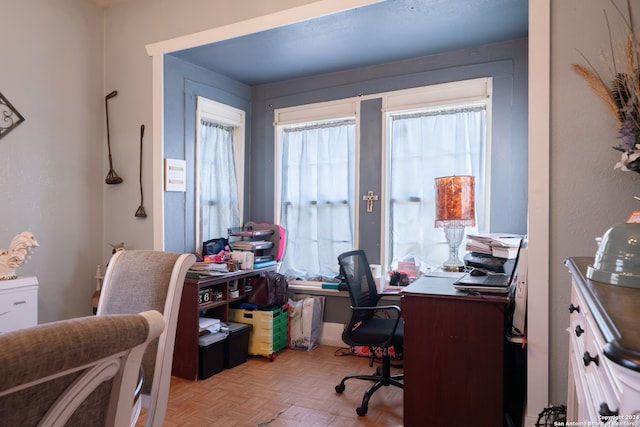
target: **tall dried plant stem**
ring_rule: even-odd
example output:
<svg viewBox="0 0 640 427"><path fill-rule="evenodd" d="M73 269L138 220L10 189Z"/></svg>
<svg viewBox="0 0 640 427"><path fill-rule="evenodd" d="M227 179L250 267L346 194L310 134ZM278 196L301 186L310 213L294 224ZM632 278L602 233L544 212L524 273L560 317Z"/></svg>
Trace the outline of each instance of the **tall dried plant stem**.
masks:
<svg viewBox="0 0 640 427"><path fill-rule="evenodd" d="M585 79L594 92L602 99L607 107L611 112L613 116L619 125L622 124L620 118L618 108L615 101L609 91L609 90L604 82L596 73L585 67L579 64L573 64L572 67L575 72Z"/></svg>
<svg viewBox="0 0 640 427"><path fill-rule="evenodd" d="M609 46L611 57L611 66L614 68L611 70L615 76L618 74L617 68L617 64L614 46L613 45L613 41L611 32L611 28L606 10L603 11L608 34Z"/></svg>
<svg viewBox="0 0 640 427"><path fill-rule="evenodd" d="M639 117L640 111L638 111L639 101L637 97L640 92L640 82L638 72L638 60L637 56L638 42L634 34L630 33L627 37L625 46L626 74L625 76L626 86L630 94L632 104L635 111L633 115L628 115L628 117L633 119L635 128L640 128L640 124L637 119Z"/></svg>

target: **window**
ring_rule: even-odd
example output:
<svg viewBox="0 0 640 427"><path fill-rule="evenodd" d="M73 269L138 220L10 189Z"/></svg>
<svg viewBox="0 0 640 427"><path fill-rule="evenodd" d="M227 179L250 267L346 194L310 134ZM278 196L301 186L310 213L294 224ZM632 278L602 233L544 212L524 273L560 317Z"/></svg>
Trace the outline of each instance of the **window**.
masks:
<svg viewBox="0 0 640 427"><path fill-rule="evenodd" d="M276 198L279 223L287 230L287 245L280 272L291 276L307 279L319 279L323 277L334 277L337 273L336 257L354 246L355 173L356 126L353 101L342 104L330 103L334 107L325 111L326 105L317 106L299 114L300 110L280 110L276 112L278 137L277 160L278 194Z"/></svg>
<svg viewBox="0 0 640 427"><path fill-rule="evenodd" d="M437 267L447 256L448 248L442 229L434 228L435 212L435 198L434 181L436 177L454 175L471 175L475 176L476 228L464 230L469 233L485 230L488 219L487 164L489 149L489 128L491 80L486 78L399 92L389 97L386 107L387 140L386 145L386 200L385 235L385 264L394 268L399 260L412 258L430 267Z"/></svg>
<svg viewBox="0 0 640 427"><path fill-rule="evenodd" d="M482 174L477 173L484 167L485 135L486 108L482 106L463 106L454 109L425 111L421 113L390 115L389 155L388 206L388 264L396 265L398 260L409 256L434 265L444 258L442 243L443 230L434 228L435 200L434 181L436 177L452 175L472 175L476 177L477 205L484 202L484 180ZM483 222L482 208L476 218L479 225Z"/></svg>
<svg viewBox="0 0 640 427"><path fill-rule="evenodd" d="M199 96L197 101L196 164L196 251L200 253L202 242L214 238L227 236L229 227L239 227L242 223L242 213L244 186L243 182L244 146L244 112L234 108Z"/></svg>
<svg viewBox="0 0 640 427"><path fill-rule="evenodd" d="M458 175L474 175L476 184L476 229L467 228L466 233L486 231L488 227L490 135L492 78L477 79L365 96L353 99L276 110L276 218L287 230L287 244L281 270L284 274L305 279L334 277L338 272L337 255L357 247L367 251L369 259L380 259L385 272L396 267L398 260L413 258L425 267L438 267L448 256L448 246L442 230L434 227L435 207L434 179L439 176ZM382 159L380 167L372 167L372 151L362 152L358 130L362 123L377 122L360 116L360 103L366 100L381 100L382 110L376 120L383 125L380 141L366 141L367 150L376 150ZM362 196L370 190L381 197L370 212ZM360 189L360 181L368 187ZM367 114L378 114L369 109Z"/></svg>

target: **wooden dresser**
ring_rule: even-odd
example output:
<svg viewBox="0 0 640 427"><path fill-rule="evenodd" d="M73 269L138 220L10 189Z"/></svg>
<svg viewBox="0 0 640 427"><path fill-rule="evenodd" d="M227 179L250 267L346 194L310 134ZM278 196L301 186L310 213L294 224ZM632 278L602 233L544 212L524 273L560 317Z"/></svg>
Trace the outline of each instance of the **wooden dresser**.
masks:
<svg viewBox="0 0 640 427"><path fill-rule="evenodd" d="M640 289L618 286L586 279L587 267L593 263L593 258L569 258L564 261L572 276L570 306L570 324L568 330L570 336L569 353L567 422L577 422L581 425L640 426Z"/></svg>

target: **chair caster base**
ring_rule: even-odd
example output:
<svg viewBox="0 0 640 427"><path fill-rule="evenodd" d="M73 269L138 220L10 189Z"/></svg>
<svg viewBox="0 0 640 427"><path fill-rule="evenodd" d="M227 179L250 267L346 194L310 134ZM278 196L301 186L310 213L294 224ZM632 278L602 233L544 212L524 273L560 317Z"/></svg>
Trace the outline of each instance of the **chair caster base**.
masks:
<svg viewBox="0 0 640 427"><path fill-rule="evenodd" d="M345 389L345 384L343 383L341 383L335 386L335 392L341 394Z"/></svg>
<svg viewBox="0 0 640 427"><path fill-rule="evenodd" d="M359 407L356 410L357 415L361 416L365 416L367 414L368 408L366 407L361 407L363 406Z"/></svg>

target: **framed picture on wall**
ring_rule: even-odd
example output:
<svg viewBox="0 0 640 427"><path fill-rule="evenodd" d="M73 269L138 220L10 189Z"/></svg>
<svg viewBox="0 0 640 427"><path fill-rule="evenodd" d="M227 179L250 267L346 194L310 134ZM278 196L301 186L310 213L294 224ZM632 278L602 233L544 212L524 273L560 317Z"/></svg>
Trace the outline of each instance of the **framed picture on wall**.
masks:
<svg viewBox="0 0 640 427"><path fill-rule="evenodd" d="M21 123L24 121L24 117L22 116L2 93L0 93L0 139L2 138Z"/></svg>

